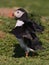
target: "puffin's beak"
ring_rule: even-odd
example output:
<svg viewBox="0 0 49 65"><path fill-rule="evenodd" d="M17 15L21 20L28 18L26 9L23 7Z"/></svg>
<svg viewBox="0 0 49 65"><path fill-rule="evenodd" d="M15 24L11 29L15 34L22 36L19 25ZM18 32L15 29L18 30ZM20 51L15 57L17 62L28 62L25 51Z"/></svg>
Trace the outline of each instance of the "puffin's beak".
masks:
<svg viewBox="0 0 49 65"><path fill-rule="evenodd" d="M13 18L14 17L14 13L12 13Z"/></svg>
<svg viewBox="0 0 49 65"><path fill-rule="evenodd" d="M12 17L16 19L15 15L13 14L15 13L12 13Z"/></svg>

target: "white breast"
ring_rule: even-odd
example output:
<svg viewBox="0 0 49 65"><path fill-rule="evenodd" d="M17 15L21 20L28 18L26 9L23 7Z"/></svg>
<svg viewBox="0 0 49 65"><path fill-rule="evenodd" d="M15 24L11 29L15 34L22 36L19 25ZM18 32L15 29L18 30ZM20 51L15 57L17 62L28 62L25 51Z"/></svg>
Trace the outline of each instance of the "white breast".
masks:
<svg viewBox="0 0 49 65"><path fill-rule="evenodd" d="M17 20L15 27L20 26L21 26L25 23L23 21Z"/></svg>

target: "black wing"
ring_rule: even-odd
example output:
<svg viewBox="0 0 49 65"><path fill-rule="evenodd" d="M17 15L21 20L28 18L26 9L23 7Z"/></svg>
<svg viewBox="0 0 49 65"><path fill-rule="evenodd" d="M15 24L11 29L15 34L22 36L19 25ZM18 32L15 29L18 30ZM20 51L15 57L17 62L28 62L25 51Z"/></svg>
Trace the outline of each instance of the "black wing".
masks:
<svg viewBox="0 0 49 65"><path fill-rule="evenodd" d="M26 25L28 29L29 30L33 32L38 32L42 33L44 30L44 26L43 26L40 24L38 24L34 21L30 22L32 21L28 21L28 23L26 20Z"/></svg>

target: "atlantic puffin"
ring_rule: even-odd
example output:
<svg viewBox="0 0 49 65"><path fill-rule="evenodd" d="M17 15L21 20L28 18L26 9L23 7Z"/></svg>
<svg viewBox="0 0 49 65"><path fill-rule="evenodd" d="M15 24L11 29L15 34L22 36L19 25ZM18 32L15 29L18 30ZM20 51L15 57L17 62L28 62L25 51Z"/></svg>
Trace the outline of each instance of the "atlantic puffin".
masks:
<svg viewBox="0 0 49 65"><path fill-rule="evenodd" d="M18 40L20 45L22 49L24 49L26 56L27 58L30 51L33 52L37 51L36 50L44 48L42 47L42 43L41 43L36 35L36 31L41 32L43 31L43 28L34 21L31 21L29 17L28 18L28 13L26 12L27 11L22 8L20 8L16 10L13 12L13 15L16 20L17 21L15 27L9 32L15 35Z"/></svg>

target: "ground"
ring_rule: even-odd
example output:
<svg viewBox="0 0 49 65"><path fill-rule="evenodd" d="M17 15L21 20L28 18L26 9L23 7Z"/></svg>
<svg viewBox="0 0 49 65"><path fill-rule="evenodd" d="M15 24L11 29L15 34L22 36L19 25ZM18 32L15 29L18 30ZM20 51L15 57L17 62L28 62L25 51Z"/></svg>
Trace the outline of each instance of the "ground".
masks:
<svg viewBox="0 0 49 65"><path fill-rule="evenodd" d="M33 17L37 22L41 22L41 23L44 27L45 28L43 32L43 34L37 33L37 35L41 41L43 45L43 46L45 49L46 50L38 51L37 50L38 55L33 56L30 54L31 55L27 58L25 58L25 53L24 52L19 45L19 43L15 36L9 33L10 30L11 32L11 29L15 26L16 20L13 19L15 18L12 18L4 16L0 16L0 65L49 65L49 1L47 0L43 1L45 0L29 0L31 1L25 0L20 0L22 1L18 0L11 0L13 1L9 0L3 0L5 1L1 0L0 3L0 7L6 9L4 8L8 8L9 6L10 9L14 7L23 7L29 12L29 16L30 14L34 14L34 17L30 16L31 20ZM48 20L47 18L48 16Z"/></svg>

